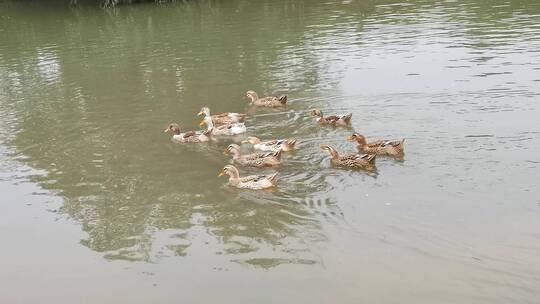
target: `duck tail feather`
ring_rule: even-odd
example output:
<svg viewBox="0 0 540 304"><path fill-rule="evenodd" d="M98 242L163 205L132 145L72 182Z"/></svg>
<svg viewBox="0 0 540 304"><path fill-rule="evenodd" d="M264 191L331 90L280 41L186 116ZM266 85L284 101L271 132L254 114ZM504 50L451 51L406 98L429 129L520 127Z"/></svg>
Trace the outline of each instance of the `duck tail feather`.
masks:
<svg viewBox="0 0 540 304"><path fill-rule="evenodd" d="M276 151L273 155L276 159L281 160L282 152L282 150L280 149Z"/></svg>
<svg viewBox="0 0 540 304"><path fill-rule="evenodd" d="M276 172L274 173L267 178L274 184L276 183L278 178L277 179L278 173L279 172Z"/></svg>
<svg viewBox="0 0 540 304"><path fill-rule="evenodd" d="M290 139L286 141L286 144L292 147L293 146L296 144L297 140L295 139Z"/></svg>

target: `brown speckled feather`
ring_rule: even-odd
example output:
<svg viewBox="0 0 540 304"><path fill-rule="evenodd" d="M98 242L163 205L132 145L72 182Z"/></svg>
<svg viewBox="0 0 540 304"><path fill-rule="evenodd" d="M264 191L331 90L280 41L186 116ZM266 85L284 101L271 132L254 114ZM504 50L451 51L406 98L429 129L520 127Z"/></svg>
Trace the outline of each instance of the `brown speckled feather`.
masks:
<svg viewBox="0 0 540 304"><path fill-rule="evenodd" d="M404 153L404 140L399 141L399 140L392 141L379 140L379 141L370 143L366 145L361 144L357 146L358 151L365 153L375 154L379 155L396 156L402 156Z"/></svg>
<svg viewBox="0 0 540 304"><path fill-rule="evenodd" d="M196 135L196 132L194 131L187 131L189 132L185 132L183 136L184 139L187 139L188 137L192 137Z"/></svg>
<svg viewBox="0 0 540 304"><path fill-rule="evenodd" d="M286 104L287 98L286 96L279 97L275 96L267 96L269 97L258 98L260 99L254 101L254 104L258 106L267 107L278 107L283 106Z"/></svg>
<svg viewBox="0 0 540 304"><path fill-rule="evenodd" d="M249 175L251 176L247 176L239 178L241 182L257 182L267 177L264 175Z"/></svg>
<svg viewBox="0 0 540 304"><path fill-rule="evenodd" d="M279 165L281 162L281 150L276 152L258 153L254 153L246 155L243 155L233 158L234 161L240 164L245 166L260 167L266 167Z"/></svg>
<svg viewBox="0 0 540 304"><path fill-rule="evenodd" d="M375 170L375 160L376 156L367 154L363 155L355 154L340 156L337 158L331 160L334 165L345 167L358 169L362 169L366 170L371 171Z"/></svg>
<svg viewBox="0 0 540 304"><path fill-rule="evenodd" d="M349 124L351 120L352 116L352 113L350 113L346 115L332 115L324 117L319 118L319 123L324 124L328 124L334 126L345 126Z"/></svg>
<svg viewBox="0 0 540 304"><path fill-rule="evenodd" d="M234 119L229 116L229 113L221 113L223 114L219 114L213 115L211 116L212 120L212 122L216 125L220 125L229 124L237 122L244 122L247 114L243 114L237 113L236 114Z"/></svg>

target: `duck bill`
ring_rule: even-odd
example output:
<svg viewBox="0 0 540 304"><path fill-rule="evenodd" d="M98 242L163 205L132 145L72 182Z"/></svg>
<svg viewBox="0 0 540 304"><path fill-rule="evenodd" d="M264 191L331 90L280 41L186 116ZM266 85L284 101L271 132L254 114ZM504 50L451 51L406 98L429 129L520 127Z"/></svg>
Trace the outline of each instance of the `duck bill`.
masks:
<svg viewBox="0 0 540 304"><path fill-rule="evenodd" d="M229 153L229 152L226 148L223 152L224 155L228 155Z"/></svg>
<svg viewBox="0 0 540 304"><path fill-rule="evenodd" d="M202 111L198 113L197 116L202 116L204 113Z"/></svg>
<svg viewBox="0 0 540 304"><path fill-rule="evenodd" d="M162 132L166 133L169 132L169 129L166 129Z"/></svg>
<svg viewBox="0 0 540 304"><path fill-rule="evenodd" d="M354 138L351 136L349 136L345 139L348 141L354 141Z"/></svg>
<svg viewBox="0 0 540 304"><path fill-rule="evenodd" d="M218 175L218 177L221 177L225 175L225 172L224 171L220 171Z"/></svg>

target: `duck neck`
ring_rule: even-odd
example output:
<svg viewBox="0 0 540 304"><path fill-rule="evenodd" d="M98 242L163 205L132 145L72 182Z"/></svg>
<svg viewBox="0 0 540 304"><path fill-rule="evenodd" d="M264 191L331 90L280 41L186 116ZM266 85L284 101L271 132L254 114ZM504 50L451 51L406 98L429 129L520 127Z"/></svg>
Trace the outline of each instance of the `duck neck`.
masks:
<svg viewBox="0 0 540 304"><path fill-rule="evenodd" d="M239 178L229 177L229 179L228 183L232 186L237 186L240 182Z"/></svg>
<svg viewBox="0 0 540 304"><path fill-rule="evenodd" d="M234 159L236 159L240 157L241 156L241 152L239 150L235 149L231 149L230 153L231 153ZM238 177L238 172L236 172L236 177Z"/></svg>
<svg viewBox="0 0 540 304"><path fill-rule="evenodd" d="M237 185L239 182L239 173L235 168L234 170L230 169L229 169L227 173L229 176L229 184L233 185Z"/></svg>
<svg viewBox="0 0 540 304"><path fill-rule="evenodd" d="M209 115L205 113L206 117L205 115L204 121L207 126L206 132L207 131L211 131L214 127L212 120L210 116L211 115Z"/></svg>
<svg viewBox="0 0 540 304"><path fill-rule="evenodd" d="M356 139L358 146L363 147L367 145L367 141L365 137L361 136L362 137L356 137Z"/></svg>
<svg viewBox="0 0 540 304"><path fill-rule="evenodd" d="M339 154L338 153L334 148L330 147L329 148L329 152L331 156L332 159L335 159L339 158Z"/></svg>

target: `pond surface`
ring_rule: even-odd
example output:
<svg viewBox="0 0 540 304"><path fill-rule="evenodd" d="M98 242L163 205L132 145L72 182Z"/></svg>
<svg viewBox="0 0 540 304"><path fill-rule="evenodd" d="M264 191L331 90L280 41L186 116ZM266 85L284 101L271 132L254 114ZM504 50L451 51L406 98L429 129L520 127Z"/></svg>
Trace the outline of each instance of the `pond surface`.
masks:
<svg viewBox="0 0 540 304"><path fill-rule="evenodd" d="M195 1L173 5L137 5L108 10L31 2L0 1L0 241L0 299L6 303L538 303L540 299L540 27L540 2L532 1L264 1ZM231 159L221 153L233 139L224 138L208 144L187 146L172 143L163 130L170 122L179 122L187 129L197 129L197 113L204 104L214 112L248 112L248 133L263 138L297 138L299 150L284 157L277 190L270 192L243 191L226 187L226 179L216 175ZM333 169L319 145L325 143L350 154L356 147L344 139L352 130L317 127L307 111L317 107L329 114L353 112L353 129L371 138L406 139L405 160L377 159L378 174ZM289 96L289 107L277 110L254 109L242 98L247 90ZM242 175L262 170L241 168Z"/></svg>

